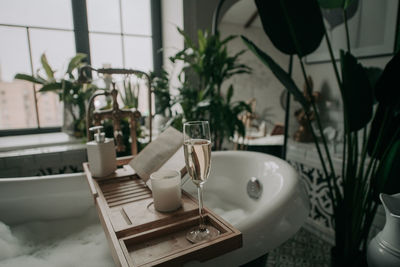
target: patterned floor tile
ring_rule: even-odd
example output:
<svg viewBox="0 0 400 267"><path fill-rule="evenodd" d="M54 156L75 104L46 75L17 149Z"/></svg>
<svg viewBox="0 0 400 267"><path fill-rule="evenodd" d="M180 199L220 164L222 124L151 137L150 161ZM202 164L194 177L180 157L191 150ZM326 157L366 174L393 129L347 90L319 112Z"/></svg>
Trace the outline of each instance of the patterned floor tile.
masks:
<svg viewBox="0 0 400 267"><path fill-rule="evenodd" d="M266 267L305 267L328 267L330 260L330 253L331 245L304 229L300 229L298 233L279 247L269 253Z"/></svg>

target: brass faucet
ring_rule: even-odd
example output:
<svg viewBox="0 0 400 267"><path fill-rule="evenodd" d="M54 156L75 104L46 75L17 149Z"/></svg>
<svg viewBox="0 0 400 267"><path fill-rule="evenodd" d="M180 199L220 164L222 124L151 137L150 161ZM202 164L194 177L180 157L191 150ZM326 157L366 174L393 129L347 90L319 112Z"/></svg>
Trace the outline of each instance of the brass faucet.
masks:
<svg viewBox="0 0 400 267"><path fill-rule="evenodd" d="M116 148L117 152L122 152L126 150L123 139L120 122L122 118L128 118L129 120L131 143L131 151L132 155L136 155L138 151L137 146L137 134L136 136L137 121L141 118L141 114L136 108L128 109L120 109L117 101L118 91L114 82L111 83L113 87L111 91L105 91L96 93L91 96L89 100L86 113L87 131L88 141L92 140L89 129L93 120L95 126L101 125L101 122L105 119L111 119L113 122L114 137L116 144ZM152 125L151 112L152 108L151 97L150 77L145 73L140 71L128 69L95 69L89 66L86 66L80 70L80 80L85 82L89 81L84 71L87 67L88 68L102 74L133 74L139 76L143 76L147 79L148 87L148 103L150 112L149 113L149 140L151 143L152 137ZM91 113L94 100L96 97L102 95L112 97L112 108L105 110L95 110Z"/></svg>

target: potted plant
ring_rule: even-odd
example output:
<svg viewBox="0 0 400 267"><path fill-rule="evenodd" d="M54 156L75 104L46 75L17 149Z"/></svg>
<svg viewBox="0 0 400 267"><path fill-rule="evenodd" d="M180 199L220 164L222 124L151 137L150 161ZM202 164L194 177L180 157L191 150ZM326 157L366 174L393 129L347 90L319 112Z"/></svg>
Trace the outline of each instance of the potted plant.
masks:
<svg viewBox="0 0 400 267"><path fill-rule="evenodd" d="M328 187L330 200L333 208L333 216L335 232L335 247L333 251L333 266L366 266L365 256L370 228L378 205L377 196L381 191L399 190L398 167L400 163L400 93L398 89L397 73L400 68L400 56L399 52L388 64L383 72L376 68L367 68L361 65L351 53L346 11L352 1L348 0L309 0L300 1L279 0L255 0L264 30L276 48L287 54L298 57L303 76L309 95L311 95L311 87L307 78L307 72L302 59L315 50L324 37L328 46L334 73L344 106L344 144L342 173L336 173L322 128L318 109L313 99L306 99L288 72L284 70L266 53L245 37L241 38L249 48L273 73L286 88L300 103L308 116L313 113L316 119L316 129L320 132L321 142L317 139L309 117L308 119ZM347 51L340 51L340 66L336 65L330 41L323 22L320 8L339 8L343 10L347 41ZM373 103L377 101L377 106L374 110Z"/></svg>
<svg viewBox="0 0 400 267"><path fill-rule="evenodd" d="M82 83L78 81L79 69L87 65L85 61L87 55L79 53L71 59L69 63L66 71L60 79L55 78L55 70L53 70L49 64L45 54L42 54L41 58L42 70L44 71L45 77L42 76L38 71L36 75L16 74L15 78L17 79L29 81L42 86L39 90L40 93L54 92L59 95L59 100L63 102L64 106L64 119L62 129L67 133L76 137L84 137L86 134L85 117L86 103L89 98L97 88L95 85L91 84Z"/></svg>
<svg viewBox="0 0 400 267"><path fill-rule="evenodd" d="M229 78L235 75L246 73L250 73L250 68L243 64L238 63L239 56L246 51L241 51L231 56L227 52L227 43L236 37L230 36L222 40L218 33L211 35L208 32L198 31L198 42L194 43L182 30L177 29L184 38L185 48L169 59L174 63L178 61L184 61L184 67L178 77L182 85L178 89L180 93L173 101L181 106L183 112L175 117L181 120L209 120L215 150L221 150L224 138L233 137L235 132L244 135L244 126L238 115L245 110L250 111L250 107L244 101L231 101L235 90L232 83L228 88L225 95L222 91L222 84Z"/></svg>
<svg viewBox="0 0 400 267"><path fill-rule="evenodd" d="M127 109L134 108L138 108L139 97L140 85L138 81L132 80L127 76L126 76L122 83L123 87L123 95L120 91L120 97L124 105L124 108L129 108ZM141 77L136 76L137 79L141 79Z"/></svg>

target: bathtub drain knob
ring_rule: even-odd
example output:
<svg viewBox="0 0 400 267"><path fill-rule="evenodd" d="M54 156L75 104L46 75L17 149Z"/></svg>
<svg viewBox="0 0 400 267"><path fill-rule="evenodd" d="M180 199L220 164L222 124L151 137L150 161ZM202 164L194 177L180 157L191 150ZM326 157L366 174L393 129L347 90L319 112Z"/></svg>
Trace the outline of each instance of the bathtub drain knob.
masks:
<svg viewBox="0 0 400 267"><path fill-rule="evenodd" d="M247 192L250 198L257 199L261 196L262 192L262 185L260 181L255 177L252 177L249 181L247 185Z"/></svg>

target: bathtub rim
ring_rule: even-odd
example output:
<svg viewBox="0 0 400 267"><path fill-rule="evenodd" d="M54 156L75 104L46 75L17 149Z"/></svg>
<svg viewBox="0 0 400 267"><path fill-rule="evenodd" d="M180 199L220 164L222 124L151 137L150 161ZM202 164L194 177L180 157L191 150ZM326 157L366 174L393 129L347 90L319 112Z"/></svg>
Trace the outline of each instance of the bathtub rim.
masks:
<svg viewBox="0 0 400 267"><path fill-rule="evenodd" d="M36 180L42 180L59 179L63 178L76 177L84 175L84 172L78 172L76 173L54 174L51 175L35 176L13 177L6 178L8 177L6 177L0 178L0 183L13 182L33 181Z"/></svg>

